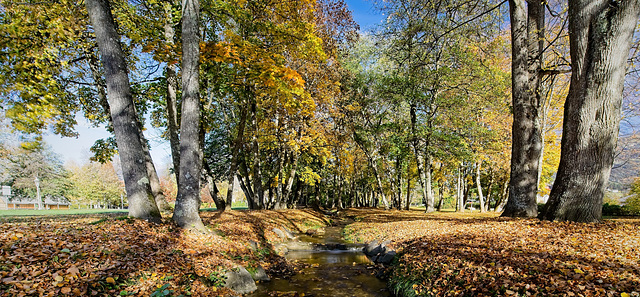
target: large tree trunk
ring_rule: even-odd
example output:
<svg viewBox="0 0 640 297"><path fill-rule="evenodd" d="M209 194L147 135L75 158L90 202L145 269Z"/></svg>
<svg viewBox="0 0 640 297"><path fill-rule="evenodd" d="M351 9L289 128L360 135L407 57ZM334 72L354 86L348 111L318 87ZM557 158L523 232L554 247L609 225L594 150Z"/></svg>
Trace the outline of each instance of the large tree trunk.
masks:
<svg viewBox="0 0 640 297"><path fill-rule="evenodd" d="M509 198L502 216L515 217L533 217L537 215L537 206L536 202L539 160L542 148L540 114L541 110L539 73L541 68L542 49L544 37L544 6L540 0L530 0L527 14L524 0L510 0L511 33L512 39L512 98L514 119L512 129L511 177L509 187Z"/></svg>
<svg viewBox="0 0 640 297"><path fill-rule="evenodd" d="M136 115L136 119L140 133L139 136L145 158L145 165L149 179L151 191L157 206L162 211L171 211L171 208L166 199L161 189L160 182L150 153L150 149L147 140L142 132L143 126ZM98 98L106 117L108 129L114 130L114 123L111 114L111 109L108 102L107 96L104 89L104 82L97 59L92 52L86 50L85 54L89 56L89 64L91 71L98 93ZM134 107L134 114L136 112Z"/></svg>
<svg viewBox="0 0 640 297"><path fill-rule="evenodd" d="M180 159L180 151L179 126L177 107L177 94L178 82L176 70L176 65L172 63L167 63L166 73L167 87L166 101L167 113L167 126L173 164L174 173L177 178L179 177ZM165 13L164 33L165 41L169 46L174 45L174 38L175 34L172 22L172 8L170 3L165 3L164 7ZM175 181L180 184L179 179Z"/></svg>
<svg viewBox="0 0 640 297"><path fill-rule="evenodd" d="M180 161L178 193L173 218L180 227L197 229L202 231L206 230L199 215L200 187L200 181L202 162L202 156L200 130L199 70L199 0L183 0L182 5L183 14L182 23L183 56L182 65L182 81L183 85L180 150Z"/></svg>
<svg viewBox="0 0 640 297"><path fill-rule="evenodd" d="M595 0L570 0L568 10L572 69L571 85L565 104L561 156L558 173L548 201L541 217L550 220L588 222L601 221L602 211L602 201L613 163L619 128L621 106L627 59L631 45L633 34L640 11L640 0L617 1Z"/></svg>
<svg viewBox="0 0 640 297"><path fill-rule="evenodd" d="M87 0L86 5L96 36L96 40L99 48L104 69L107 88L107 93L118 149L120 155L126 190L129 202L129 215L134 217L147 219L159 222L161 216L151 192L142 144L139 136L141 132L138 126L129 81L126 64L120 43L120 38L116 31L109 4L106 0Z"/></svg>

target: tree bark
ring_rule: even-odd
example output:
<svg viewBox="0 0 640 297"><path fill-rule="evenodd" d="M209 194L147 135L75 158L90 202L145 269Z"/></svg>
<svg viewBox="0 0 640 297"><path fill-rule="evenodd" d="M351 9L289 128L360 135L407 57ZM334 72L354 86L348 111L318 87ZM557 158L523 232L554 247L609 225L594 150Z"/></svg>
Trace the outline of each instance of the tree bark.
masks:
<svg viewBox="0 0 640 297"><path fill-rule="evenodd" d="M426 198L426 205L425 212L431 212L435 211L434 205L435 201L434 195L432 187L432 178L431 169L432 157L427 151L426 155L424 167L425 174Z"/></svg>
<svg viewBox="0 0 640 297"><path fill-rule="evenodd" d="M140 127L140 139L145 157L145 165L149 178L150 188L156 204L159 210L165 212L169 212L172 210L170 205L169 205L163 192L160 185L160 181L154 164L150 153L150 149L146 139L142 131L142 127ZM141 126L141 123L138 124Z"/></svg>
<svg viewBox="0 0 640 297"><path fill-rule="evenodd" d="M483 193L482 191L481 178L480 173L481 175L480 165L481 167L481 161L478 161L476 165L476 183L478 194L479 201L480 205L480 212L483 213L486 211L485 206Z"/></svg>
<svg viewBox="0 0 640 297"><path fill-rule="evenodd" d="M209 188L209 192L216 206L217 211L224 211L226 210L225 201L223 198L219 196L220 193L215 182L211 176L212 175L207 175L207 181Z"/></svg>
<svg viewBox="0 0 640 297"><path fill-rule="evenodd" d="M179 126L177 107L177 94L178 82L176 70L176 65L172 63L167 63L166 71L167 89L166 99L167 115L167 126L171 151L174 173L176 177L179 177L180 159L180 151ZM164 33L165 41L169 46L173 45L175 33L172 22L172 12L170 3L165 3L164 7L165 13ZM176 179L177 184L180 184L179 179Z"/></svg>
<svg viewBox="0 0 640 297"><path fill-rule="evenodd" d="M145 165L145 158L141 141L139 136L141 132L138 126L129 81L126 64L120 42L120 37L116 31L108 0L87 0L86 6L93 26L105 73L105 79L107 87L107 94L118 150L120 155L126 190L129 202L129 216L155 221L160 221L161 215L151 193L148 174Z"/></svg>
<svg viewBox="0 0 640 297"><path fill-rule="evenodd" d="M411 122L412 144L414 152L416 157L417 169L418 176L422 192L423 200L425 207L427 206L428 194L427 195L426 180L425 171L423 167L423 160L421 152L419 148L419 141L417 135L416 127L417 123L417 117L416 113L417 105L414 101L410 105L410 118Z"/></svg>
<svg viewBox="0 0 640 297"><path fill-rule="evenodd" d="M533 217L537 215L537 206L536 202L537 190L538 161L542 148L540 115L541 109L540 103L539 76L541 66L542 48L544 37L544 6L540 0L528 0L528 16L525 5L526 0L510 0L511 33L512 39L512 99L514 119L512 129L511 177L509 187L509 198L502 216L515 217Z"/></svg>
<svg viewBox="0 0 640 297"><path fill-rule="evenodd" d="M568 10L572 69L571 84L565 104L561 156L558 173L548 201L541 216L542 219L561 221L594 222L601 220L602 214L602 201L613 163L619 128L622 97L627 61L634 31L640 11L640 0L622 1L600 0L570 0Z"/></svg>
<svg viewBox="0 0 640 297"><path fill-rule="evenodd" d="M458 173L456 189L456 196L457 200L456 209L457 212L464 212L464 201L463 197L462 180L462 174L461 169L462 171L462 166L458 166Z"/></svg>
<svg viewBox="0 0 640 297"><path fill-rule="evenodd" d="M180 152L180 161L178 193L173 218L180 227L197 229L202 231L206 230L199 215L200 187L200 179L202 163L202 156L200 130L200 121L199 78L199 11L200 5L198 0L183 0L182 5L183 14L182 23L183 58L182 63L182 85L183 83Z"/></svg>
<svg viewBox="0 0 640 297"><path fill-rule="evenodd" d="M504 208L507 202L508 188L509 179L505 177L505 180L502 186L501 190L500 199L496 204L495 211L497 212L501 212Z"/></svg>
<svg viewBox="0 0 640 297"><path fill-rule="evenodd" d="M244 131L246 123L247 112L245 108L242 108L238 125L238 129L236 137L233 142L233 144L231 160L229 176L229 189L227 193L226 202L226 209L230 211L233 201L233 196L235 181L235 177L237 172L238 164L238 160L240 149L243 144L244 135Z"/></svg>
<svg viewBox="0 0 640 297"><path fill-rule="evenodd" d="M491 204L490 202L493 197L494 197L494 193L492 190L495 180L493 172L493 170L490 170L489 173L489 181L486 198L485 201L485 209L486 211L490 211L491 209Z"/></svg>
<svg viewBox="0 0 640 297"><path fill-rule="evenodd" d="M410 210L411 200L411 178L409 173L408 171L407 178L406 197L406 201L405 210Z"/></svg>
<svg viewBox="0 0 640 297"><path fill-rule="evenodd" d="M440 212L442 211L444 195L444 189L443 185L440 185L439 190L439 201L437 207L437 211Z"/></svg>
<svg viewBox="0 0 640 297"><path fill-rule="evenodd" d="M253 192L257 201L257 205L259 209L264 209L265 205L264 197L264 193L261 174L261 167L259 147L258 137L259 127L258 128L257 108L255 98L253 98L251 103L252 121L254 132L252 136L252 151L253 163L252 170L253 176L252 180L253 186Z"/></svg>

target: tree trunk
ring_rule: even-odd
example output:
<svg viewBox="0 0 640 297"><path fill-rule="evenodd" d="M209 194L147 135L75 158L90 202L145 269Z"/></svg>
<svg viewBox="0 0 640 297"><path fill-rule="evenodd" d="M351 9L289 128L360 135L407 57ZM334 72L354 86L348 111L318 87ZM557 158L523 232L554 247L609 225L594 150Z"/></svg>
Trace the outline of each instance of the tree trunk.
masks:
<svg viewBox="0 0 640 297"><path fill-rule="evenodd" d="M161 187L159 178L154 164L151 156L149 146L145 137L142 131L142 125L143 124L139 123L140 127L140 136L144 154L145 156L145 164L149 178L149 180L151 191L157 206L159 210L165 212L169 212L172 210L166 199Z"/></svg>
<svg viewBox="0 0 640 297"><path fill-rule="evenodd" d="M395 203L396 209L401 210L402 208L402 177L401 164L400 157L397 157L396 160L396 198L397 196Z"/></svg>
<svg viewBox="0 0 640 297"><path fill-rule="evenodd" d="M244 193L246 198L249 205L249 209L258 209L259 207L258 202L255 195L253 191L252 185L250 183L248 169L245 162L241 162L240 164L241 175L237 175L240 182L240 185Z"/></svg>
<svg viewBox="0 0 640 297"><path fill-rule="evenodd" d="M426 208L428 197L426 185L426 180L425 171L423 167L423 159L421 151L419 147L419 141L417 135L416 127L417 123L417 118L416 111L417 107L415 102L411 102L410 107L411 132L412 134L412 144L415 156L416 156L417 170L419 180L422 192L423 201Z"/></svg>
<svg viewBox="0 0 640 297"><path fill-rule="evenodd" d="M384 207L387 211L390 207L385 194L384 191L379 173L378 172L377 166L374 161L369 161L371 162L374 173L379 190L379 192L381 196Z"/></svg>
<svg viewBox="0 0 640 297"><path fill-rule="evenodd" d="M178 193L173 218L180 227L201 230L206 230L199 215L200 187L200 179L202 163L202 156L200 130L200 119L199 80L199 11L200 5L198 0L183 0L182 5L183 14L182 23L183 58L182 63L182 81L183 85L180 148L180 161Z"/></svg>
<svg viewBox="0 0 640 297"><path fill-rule="evenodd" d="M511 33L512 39L512 98L514 119L512 129L511 177L509 187L509 198L502 216L515 217L533 217L537 215L537 207L536 200L537 192L538 162L542 147L540 115L541 109L539 72L540 74L544 35L544 6L540 0L528 0L528 17L524 0L510 0Z"/></svg>
<svg viewBox="0 0 640 297"><path fill-rule="evenodd" d="M495 212L501 212L504 208L507 202L508 188L509 179L505 177L505 180L502 186L500 198L498 202L496 202Z"/></svg>
<svg viewBox="0 0 640 297"><path fill-rule="evenodd" d="M147 171L144 164L145 160L141 141L139 136L141 132L138 126L129 81L126 64L120 43L120 38L115 29L113 17L110 10L109 3L105 0L87 0L86 6L96 35L96 39L104 68L107 91L111 115L114 125L114 132L119 151L127 195L129 202L129 215L133 217L159 221L161 217L160 213L152 195Z"/></svg>
<svg viewBox="0 0 640 297"><path fill-rule="evenodd" d="M481 175L480 165L481 167L481 161L478 161L476 165L476 183L480 207L480 212L483 213L486 211L485 206L483 193L482 191L481 178L480 173Z"/></svg>
<svg viewBox="0 0 640 297"><path fill-rule="evenodd" d="M586 222L595 222L602 219L602 201L613 163L619 128L622 97L627 61L634 31L640 11L640 1L570 0L568 10L572 69L571 84L565 104L561 156L558 173L548 201L541 217L548 220Z"/></svg>
<svg viewBox="0 0 640 297"><path fill-rule="evenodd" d="M296 151L292 152L292 158L291 167L289 172L288 179L286 183L286 187L284 188L283 199L286 201L290 200L289 199L293 184L294 181L296 176L298 159L299 155Z"/></svg>
<svg viewBox="0 0 640 297"><path fill-rule="evenodd" d="M437 206L437 211L440 212L442 211L444 195L444 187L441 185L439 188L439 202Z"/></svg>
<svg viewBox="0 0 640 297"><path fill-rule="evenodd" d="M178 81L176 71L176 65L172 63L167 63L166 71L167 89L166 101L167 113L167 126L174 172L175 176L179 177L180 159L180 151L179 126L177 107L177 95ZM172 22L172 8L170 3L165 3L164 8L165 12L164 35L167 45L172 46L174 43L174 39L175 33ZM177 178L176 183L180 184L179 179Z"/></svg>
<svg viewBox="0 0 640 297"><path fill-rule="evenodd" d="M405 210L410 210L411 200L411 178L409 172L407 172L407 178L406 197L406 201Z"/></svg>
<svg viewBox="0 0 640 297"><path fill-rule="evenodd" d="M215 204L218 211L225 211L226 209L226 203L224 199L221 199L223 198L219 196L220 193L215 182L211 176L212 175L207 175L207 181L209 188L209 192Z"/></svg>
<svg viewBox="0 0 640 297"><path fill-rule="evenodd" d="M460 165L458 168L458 174L456 192L457 204L456 211L459 212L464 212L464 201L463 197L462 180L462 173L461 171L462 169Z"/></svg>
<svg viewBox="0 0 640 297"><path fill-rule="evenodd" d="M495 179L494 177L493 170L489 170L489 181L486 198L485 203L485 209L486 211L490 211L491 209L491 205L490 200L494 197L494 193L492 190L492 188L494 184Z"/></svg>
<svg viewBox="0 0 640 297"><path fill-rule="evenodd" d="M246 123L247 112L245 108L241 108L240 117L238 125L238 129L236 137L233 142L233 146L232 151L230 168L229 175L229 186L226 199L226 209L230 211L233 201L233 194L235 182L235 178L237 171L238 164L238 160L240 149L243 144L244 135L244 131Z"/></svg>
<svg viewBox="0 0 640 297"><path fill-rule="evenodd" d="M426 206L425 211L429 213L435 211L434 206L435 200L432 188L432 177L431 170L432 156L427 152L424 166L425 176L425 182L427 198L426 201Z"/></svg>
<svg viewBox="0 0 640 297"><path fill-rule="evenodd" d="M252 180L253 186L253 192L257 201L258 208L261 209L265 208L264 193L262 182L260 163L260 158L258 138L258 133L259 131L255 98L253 98L251 103L252 121L254 132L252 136L252 141L253 167L252 165L253 176Z"/></svg>

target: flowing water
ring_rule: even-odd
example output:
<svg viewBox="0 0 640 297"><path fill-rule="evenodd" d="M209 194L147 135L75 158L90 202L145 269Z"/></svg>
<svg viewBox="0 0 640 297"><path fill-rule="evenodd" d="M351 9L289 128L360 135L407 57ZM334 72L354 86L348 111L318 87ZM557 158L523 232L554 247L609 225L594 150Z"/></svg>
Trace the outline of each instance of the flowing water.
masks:
<svg viewBox="0 0 640 297"><path fill-rule="evenodd" d="M311 236L302 235L298 237L302 243L290 245L289 253L284 257L290 260L304 263L305 268L287 279L277 278L272 278L270 282L258 283L258 290L249 296L253 297L272 296L315 296L338 297L342 296L357 297L373 296L378 297L392 296L386 288L386 284L374 276L374 265L362 252L362 246L349 244L341 239L341 227L327 227L324 234Z"/></svg>

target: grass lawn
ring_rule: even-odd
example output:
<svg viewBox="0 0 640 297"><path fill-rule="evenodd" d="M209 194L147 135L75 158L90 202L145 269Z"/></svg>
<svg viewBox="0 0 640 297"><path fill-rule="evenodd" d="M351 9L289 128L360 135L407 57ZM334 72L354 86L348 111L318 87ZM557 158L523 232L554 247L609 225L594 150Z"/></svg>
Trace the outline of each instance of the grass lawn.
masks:
<svg viewBox="0 0 640 297"><path fill-rule="evenodd" d="M128 210L114 209L64 209L56 210L58 209L48 210L19 209L13 209L9 210L0 210L0 217L13 216L41 216L64 215L80 215L91 214L114 213L118 213L127 214Z"/></svg>

